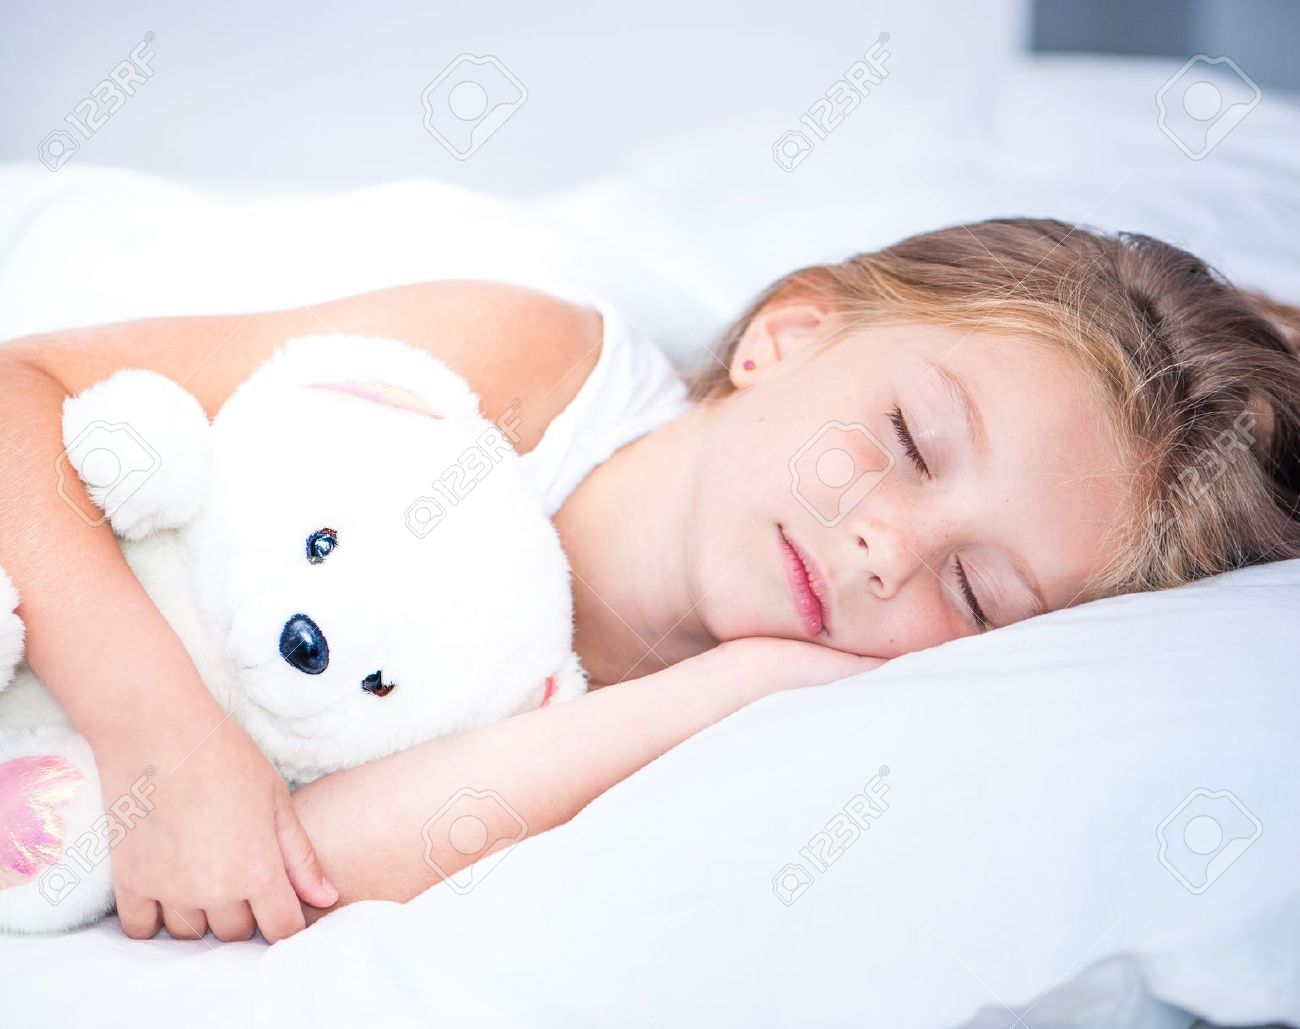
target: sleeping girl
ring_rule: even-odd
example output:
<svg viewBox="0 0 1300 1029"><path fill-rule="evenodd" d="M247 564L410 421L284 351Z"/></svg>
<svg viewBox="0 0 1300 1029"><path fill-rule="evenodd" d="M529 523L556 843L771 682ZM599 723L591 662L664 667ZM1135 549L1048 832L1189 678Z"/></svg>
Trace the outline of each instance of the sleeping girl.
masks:
<svg viewBox="0 0 1300 1029"><path fill-rule="evenodd" d="M462 788L494 789L531 834L565 822L596 796L700 729L776 690L836 681L894 657L1105 596L1166 588L1252 563L1300 557L1300 312L1230 285L1193 255L1143 235L1106 235L1052 220L1002 219L928 232L840 263L797 270L766 289L725 334L691 385L611 307L589 308L505 284L446 281L399 287L306 308L251 315L160 319L30 337L0 346L0 476L0 561L21 593L29 660L92 746L106 800L127 792L145 766L177 769L157 783L152 810L112 853L117 910L127 935L283 939L328 908L360 899L406 900L468 864L476 849L422 832L430 817ZM489 420L516 409L517 447L534 472L572 568L576 647L594 688L585 696L427 743L319 780L294 793L206 689L180 641L130 572L108 527L86 524L53 489L63 400L125 367L150 369L184 384L210 415L282 341L324 330L401 339L448 363L474 387ZM514 826L485 826L488 836L518 839Z"/></svg>

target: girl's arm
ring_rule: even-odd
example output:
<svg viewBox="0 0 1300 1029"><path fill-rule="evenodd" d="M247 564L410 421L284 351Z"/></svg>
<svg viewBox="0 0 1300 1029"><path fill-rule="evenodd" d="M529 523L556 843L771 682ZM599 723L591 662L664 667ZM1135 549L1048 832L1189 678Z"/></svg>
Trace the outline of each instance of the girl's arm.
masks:
<svg viewBox="0 0 1300 1029"><path fill-rule="evenodd" d="M19 591L28 660L93 747L106 806L147 775L155 807L122 841L113 854L116 899L123 927L131 936L153 936L163 923L176 936L197 936L209 926L223 934L248 935L255 919L269 939L287 935L303 925L298 897L328 902L331 897L284 786L272 768L209 694L182 645L125 563L110 530L61 456L61 408L68 391L45 371L0 352L0 478L6 485L0 509L0 561Z"/></svg>
<svg viewBox="0 0 1300 1029"><path fill-rule="evenodd" d="M297 894L310 903L329 904L334 896L320 871L284 785L249 738L214 702L177 637L125 564L112 534L61 456L63 400L123 368L149 368L189 388L211 415L250 372L289 337L334 331L394 336L447 361L482 395L485 415L494 417L520 396L522 448L529 448L583 382L600 349L599 316L541 294L497 284L446 282L402 287L297 310L250 315L160 319L48 334L0 345L0 561L19 591L29 661L93 748L107 805L152 768L153 808L112 852L115 887L123 927L131 936L152 936L163 923L174 936L200 936L209 925L220 938L245 938L258 928L271 940L303 926Z"/></svg>
<svg viewBox="0 0 1300 1029"><path fill-rule="evenodd" d="M566 822L597 796L682 741L752 701L780 689L828 682L884 664L882 659L862 657L799 641L764 638L733 641L644 678L604 688L565 702L403 751L348 771L332 774L297 791L294 804L343 903L371 899L406 901L493 850ZM486 822L487 840L500 842L480 852L481 840L458 837L457 819L464 814Z"/></svg>
<svg viewBox="0 0 1300 1029"><path fill-rule="evenodd" d="M255 916L270 938L294 932L303 922L291 880L305 900L331 898L285 789L272 769L211 697L178 639L133 575L74 473L57 478L62 445L61 410L67 391L54 377L25 362L0 356L0 482L7 483L0 511L0 561L19 590L28 659L94 749L106 806L147 773L156 805L113 853L114 881L123 928L136 937L155 934L164 923L173 935L198 935L208 927L240 933ZM217 841L217 825L229 825L229 835Z"/></svg>

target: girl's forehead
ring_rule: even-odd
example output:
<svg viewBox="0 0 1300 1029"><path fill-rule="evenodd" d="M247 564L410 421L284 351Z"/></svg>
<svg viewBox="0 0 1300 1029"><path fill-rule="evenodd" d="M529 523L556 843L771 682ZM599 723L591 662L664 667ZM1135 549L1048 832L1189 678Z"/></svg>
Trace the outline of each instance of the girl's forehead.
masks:
<svg viewBox="0 0 1300 1029"><path fill-rule="evenodd" d="M827 348L827 354L838 350L839 364L863 362L874 368L888 367L906 379L931 374L935 362L962 378L989 385L1037 380L1041 383L1049 379L1057 389L1075 392L1082 396L1090 392L1091 384L1082 368L1063 346L1026 334L1004 333L981 327L908 322L873 324L843 333L840 345Z"/></svg>

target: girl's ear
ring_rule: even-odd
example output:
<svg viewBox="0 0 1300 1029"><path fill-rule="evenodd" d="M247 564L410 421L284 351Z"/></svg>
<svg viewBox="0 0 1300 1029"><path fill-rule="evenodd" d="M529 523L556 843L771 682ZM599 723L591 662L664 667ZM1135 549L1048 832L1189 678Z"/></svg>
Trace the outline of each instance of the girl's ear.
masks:
<svg viewBox="0 0 1300 1029"><path fill-rule="evenodd" d="M802 354L810 345L822 339L828 308L821 304L805 301L791 301L769 305L761 309L747 325L732 355L729 371L731 382L739 390L761 379L784 361Z"/></svg>

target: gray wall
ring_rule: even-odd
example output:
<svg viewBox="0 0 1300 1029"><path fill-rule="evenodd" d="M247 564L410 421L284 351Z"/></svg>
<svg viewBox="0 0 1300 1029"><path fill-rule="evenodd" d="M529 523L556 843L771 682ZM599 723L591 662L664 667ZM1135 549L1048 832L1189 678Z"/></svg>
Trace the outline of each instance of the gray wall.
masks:
<svg viewBox="0 0 1300 1029"><path fill-rule="evenodd" d="M634 161L637 147L663 137L700 131L758 109L796 119L882 31L889 33L891 102L936 89L967 90L1029 45L1044 51L1095 50L1183 56L1228 53L1262 84L1299 76L1300 3L1295 0L895 0L616 0L437 2L425 0L186 3L163 0L94 4L82 0L0 0L0 159L33 159L38 145L151 32L153 76L75 154L76 161L121 166L230 189L335 188L414 176L432 176L500 194L524 196L553 191ZM462 52L496 55L525 86L529 96L509 125L468 161L455 160L424 130L421 92L442 68Z"/></svg>
<svg viewBox="0 0 1300 1029"><path fill-rule="evenodd" d="M1260 86L1300 90L1300 4L1293 0L1090 0L1034 0L1031 13L1030 48L1042 52L1083 52L1186 57L1199 53L1209 56L1230 55Z"/></svg>
<svg viewBox="0 0 1300 1029"><path fill-rule="evenodd" d="M423 0L182 3L171 0L129 0L115 4L38 0L20 5L0 0L0 159L32 159L37 144L150 31L156 74L77 153L76 160L138 168L198 182L253 178L332 187L414 176L436 176L494 192L519 195L551 190L616 167L635 146L657 137L696 130L733 114L764 108L797 116L884 30L908 75L891 79L890 90L925 89L939 80L968 82L1022 45L1024 0L989 0L959 5L937 0L911 4L838 0L670 0L541 4L528 0L451 3ZM510 126L467 162L450 158L423 128L422 90L450 60L465 52L497 55L530 93Z"/></svg>

